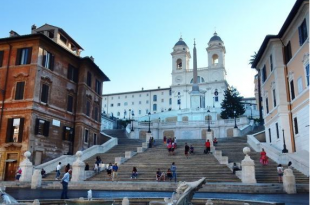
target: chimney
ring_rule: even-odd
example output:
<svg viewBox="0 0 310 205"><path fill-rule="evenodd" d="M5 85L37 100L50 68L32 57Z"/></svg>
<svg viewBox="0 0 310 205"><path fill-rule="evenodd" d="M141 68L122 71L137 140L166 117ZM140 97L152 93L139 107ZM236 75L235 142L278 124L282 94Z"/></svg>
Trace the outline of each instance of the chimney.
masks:
<svg viewBox="0 0 310 205"><path fill-rule="evenodd" d="M158 89L160 89L160 86L158 86Z"/></svg>
<svg viewBox="0 0 310 205"><path fill-rule="evenodd" d="M90 56L90 58L94 63L94 59L93 56Z"/></svg>
<svg viewBox="0 0 310 205"><path fill-rule="evenodd" d="M33 24L31 28L31 30L35 30L37 28L35 24Z"/></svg>
<svg viewBox="0 0 310 205"><path fill-rule="evenodd" d="M143 90L144 90L143 86L142 89Z"/></svg>
<svg viewBox="0 0 310 205"><path fill-rule="evenodd" d="M10 33L10 37L14 37L19 36L19 34L12 30L8 33Z"/></svg>

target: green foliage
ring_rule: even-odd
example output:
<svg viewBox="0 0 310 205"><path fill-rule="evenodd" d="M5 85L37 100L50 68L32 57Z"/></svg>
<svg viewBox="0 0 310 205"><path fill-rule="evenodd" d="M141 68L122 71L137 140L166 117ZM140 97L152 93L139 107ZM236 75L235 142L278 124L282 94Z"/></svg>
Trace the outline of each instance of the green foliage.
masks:
<svg viewBox="0 0 310 205"><path fill-rule="evenodd" d="M251 65L252 65L257 55L257 52L254 52L254 55L252 55L250 60L249 63Z"/></svg>
<svg viewBox="0 0 310 205"><path fill-rule="evenodd" d="M241 102L241 101L243 97L239 96L239 92L233 87L228 87L226 91L224 91L224 99L221 104L222 111L221 114L221 118L226 119L230 118L234 118L234 111L236 111L236 117L240 116L240 115L244 114L245 110L243 105Z"/></svg>

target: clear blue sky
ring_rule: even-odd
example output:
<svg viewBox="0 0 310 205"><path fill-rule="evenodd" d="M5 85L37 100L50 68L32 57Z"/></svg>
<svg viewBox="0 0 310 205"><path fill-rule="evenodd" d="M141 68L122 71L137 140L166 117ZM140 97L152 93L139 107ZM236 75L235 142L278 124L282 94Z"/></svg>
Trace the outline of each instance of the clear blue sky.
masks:
<svg viewBox="0 0 310 205"><path fill-rule="evenodd" d="M295 0L182 0L156 0L151 1L139 0L120 0L116 1L100 0L68 0L64 1L58 0L50 1L34 0L28 1L19 0L15 1L2 1L0 16L1 21L0 38L8 37L10 29L22 35L29 34L33 24L40 26L46 23L62 28L85 49L80 56L93 56L96 63L112 81L104 83L103 93L111 93L140 90L143 86L144 89L165 88L170 86L172 63L170 54L174 45L180 37L180 33L192 52L194 38L196 39L198 58L198 67L207 67L207 54L205 48L215 29L226 45L226 66L228 83L238 89L241 95L248 97L254 96L254 76L256 72L250 68L249 61L251 55L258 50L266 34L277 34L294 4Z"/></svg>

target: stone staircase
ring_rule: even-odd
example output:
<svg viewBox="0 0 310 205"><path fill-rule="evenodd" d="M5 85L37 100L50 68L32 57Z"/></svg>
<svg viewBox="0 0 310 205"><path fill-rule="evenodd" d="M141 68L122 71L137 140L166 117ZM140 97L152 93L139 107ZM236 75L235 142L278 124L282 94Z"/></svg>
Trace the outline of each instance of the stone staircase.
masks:
<svg viewBox="0 0 310 205"><path fill-rule="evenodd" d="M226 165L221 165L211 153L207 155L203 153L205 140L178 140L178 147L175 151L175 155L169 155L165 145L161 142L156 141L155 147L148 149L144 152L136 155L119 166L118 178L117 181L155 181L155 174L158 168L165 173L172 163L175 162L177 169L177 181L196 181L202 177L206 177L208 182L240 182L240 180L234 175L232 173ZM195 154L185 158L184 151L185 141L189 145L193 145L195 149ZM102 172L88 179L90 181L109 181L107 174ZM138 175L137 179L131 179L131 172L134 165L138 171Z"/></svg>
<svg viewBox="0 0 310 205"><path fill-rule="evenodd" d="M243 160L245 156L243 152L243 147L251 147L247 143L247 138L245 135L244 137L226 138L222 138L218 139L218 144L215 146L217 150L221 150L223 156L228 156L228 163L232 163L234 162L239 163ZM267 166L263 166L259 161L260 157L260 152L255 152L252 148L250 154L249 154L252 160L254 160L255 164L256 179L258 183L278 183L277 164L276 162L269 158L269 163ZM309 183L309 178L304 175L300 172L296 170L293 170L296 179L296 183L307 184ZM282 164L285 170L288 166Z"/></svg>

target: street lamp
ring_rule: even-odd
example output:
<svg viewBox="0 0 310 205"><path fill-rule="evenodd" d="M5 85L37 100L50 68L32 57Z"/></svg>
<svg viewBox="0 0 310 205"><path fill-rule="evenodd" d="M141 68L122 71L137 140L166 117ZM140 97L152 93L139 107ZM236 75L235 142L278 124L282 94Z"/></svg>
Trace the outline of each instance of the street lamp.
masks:
<svg viewBox="0 0 310 205"><path fill-rule="evenodd" d="M129 109L129 121L130 121L131 109Z"/></svg>
<svg viewBox="0 0 310 205"><path fill-rule="evenodd" d="M131 131L134 131L133 125L134 121L134 111L132 109L132 118L131 123L132 127L131 125Z"/></svg>
<svg viewBox="0 0 310 205"><path fill-rule="evenodd" d="M209 113L210 115L210 110L209 109L207 110L208 116L208 130L206 131L210 132L211 131L210 126L210 117Z"/></svg>
<svg viewBox="0 0 310 205"><path fill-rule="evenodd" d="M125 120L126 113L127 113L125 108L124 113L124 118Z"/></svg>
<svg viewBox="0 0 310 205"><path fill-rule="evenodd" d="M148 123L149 121L149 128L148 133L151 133L150 126L150 117L151 113L150 112L148 113L149 119Z"/></svg>
<svg viewBox="0 0 310 205"><path fill-rule="evenodd" d="M284 129L282 129L283 135L283 148L282 153L288 153L288 149L287 151L285 141L284 133Z"/></svg>
<svg viewBox="0 0 310 205"><path fill-rule="evenodd" d="M238 128L236 122L236 111L234 109L233 113L234 111L234 116L235 124L234 128Z"/></svg>

